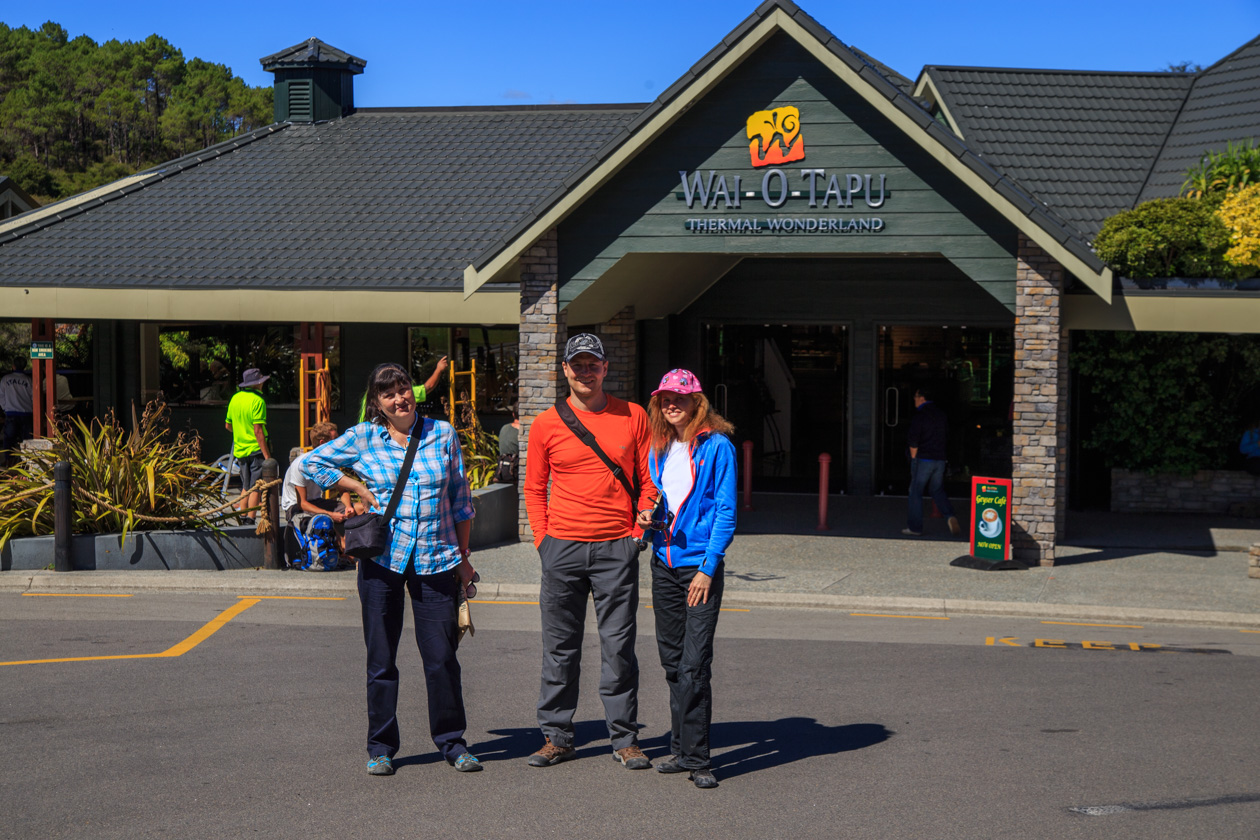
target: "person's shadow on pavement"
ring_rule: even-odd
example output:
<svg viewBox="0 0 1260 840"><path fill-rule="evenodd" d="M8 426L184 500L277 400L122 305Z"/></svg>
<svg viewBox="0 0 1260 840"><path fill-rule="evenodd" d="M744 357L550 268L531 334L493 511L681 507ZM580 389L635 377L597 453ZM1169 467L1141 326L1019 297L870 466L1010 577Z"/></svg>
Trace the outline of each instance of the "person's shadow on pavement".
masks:
<svg viewBox="0 0 1260 840"><path fill-rule="evenodd" d="M809 717L789 717L773 721L716 722L711 727L711 742L718 750L730 745L743 745L713 755L713 767L721 771L720 778L726 779L783 765L806 758L829 755L870 747L888 740L895 732L880 724L860 723L828 727ZM654 761L668 757L669 736L668 732L641 743L645 750L650 749ZM657 746L664 751L658 755Z"/></svg>

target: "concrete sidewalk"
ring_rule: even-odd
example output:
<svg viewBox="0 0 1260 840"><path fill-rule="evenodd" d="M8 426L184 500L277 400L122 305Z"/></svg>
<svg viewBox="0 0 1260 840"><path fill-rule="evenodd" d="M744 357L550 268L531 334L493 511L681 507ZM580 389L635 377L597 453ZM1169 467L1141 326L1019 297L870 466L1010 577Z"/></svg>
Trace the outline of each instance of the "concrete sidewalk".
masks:
<svg viewBox="0 0 1260 840"><path fill-rule="evenodd" d="M1260 541L1260 521L1201 516L1128 516L1074 512L1068 519L1069 538L1058 550L1058 565L1025 571L981 572L948 565L967 550L966 541L950 538L943 519L927 520L927 536L913 540L900 537L905 500L836 498L830 531L816 532L816 500L799 497L756 497L756 510L741 515L740 529L726 560L726 604L733 607L806 607L907 612L926 615L989 614L1080 620L1161 622L1260 628L1260 580L1249 579L1246 546ZM118 591L216 591L237 594L313 594L355 596L353 572L317 573L246 571L0 572L0 592ZM478 599L535 601L538 595L539 561L532 545L512 543L476 552L473 560L482 577ZM648 563L642 563L641 598L650 601Z"/></svg>

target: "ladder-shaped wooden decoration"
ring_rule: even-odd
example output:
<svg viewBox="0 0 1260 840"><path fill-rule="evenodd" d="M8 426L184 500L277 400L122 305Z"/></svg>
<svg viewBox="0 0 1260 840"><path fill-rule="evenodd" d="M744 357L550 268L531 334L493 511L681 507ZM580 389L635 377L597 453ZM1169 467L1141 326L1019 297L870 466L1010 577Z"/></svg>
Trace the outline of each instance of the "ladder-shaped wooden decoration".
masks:
<svg viewBox="0 0 1260 840"><path fill-rule="evenodd" d="M300 448L304 451L310 450L309 431L315 423L331 421L331 386L330 373L323 351L323 323L301 323L300 328L299 348L300 354L299 389Z"/></svg>
<svg viewBox="0 0 1260 840"><path fill-rule="evenodd" d="M468 405L471 416L475 418L477 409L476 398L476 359L471 359L470 364L470 369L466 371L456 371L453 366L448 370L450 384L449 388L448 415L449 420L456 429L464 428L472 424L463 422L463 416L460 408ZM465 380L464 391L467 395L467 399L460 399L461 389L461 379Z"/></svg>

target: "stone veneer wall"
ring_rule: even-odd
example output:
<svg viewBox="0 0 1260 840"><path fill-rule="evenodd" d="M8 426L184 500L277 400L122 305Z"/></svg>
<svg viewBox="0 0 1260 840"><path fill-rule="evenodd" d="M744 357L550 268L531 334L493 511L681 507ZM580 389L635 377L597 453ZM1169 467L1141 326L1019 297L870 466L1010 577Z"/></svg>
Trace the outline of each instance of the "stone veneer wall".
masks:
<svg viewBox="0 0 1260 840"><path fill-rule="evenodd" d="M1215 470L1202 470L1188 476L1155 474L1115 468L1111 471L1111 510L1115 512L1138 513L1210 513L1237 514L1239 508L1250 505L1253 512L1260 507L1260 478L1241 471Z"/></svg>
<svg viewBox="0 0 1260 840"><path fill-rule="evenodd" d="M638 359L637 344L637 325L634 306L623 309L607 322L594 329L604 346L609 364L609 371L604 384L604 391L627 401L637 401L638 387L637 364Z"/></svg>
<svg viewBox="0 0 1260 840"><path fill-rule="evenodd" d="M520 259L521 312L519 328L518 407L521 424L520 441L519 474L523 483L526 466L529 428L533 418L554 404L561 394L567 394L567 386L559 367L566 335L565 315L558 308L558 243L554 228L541 238ZM523 493L519 497L519 533L522 540L532 540Z"/></svg>
<svg viewBox="0 0 1260 840"><path fill-rule="evenodd" d="M1249 578L1260 579L1260 543L1255 543L1250 546L1249 559Z"/></svg>
<svg viewBox="0 0 1260 840"><path fill-rule="evenodd" d="M1063 535L1067 497L1068 357L1067 333L1062 324L1060 306L1065 277L1062 266L1021 233L1017 253L1013 443L1013 556L1019 560L1053 566L1056 540Z"/></svg>

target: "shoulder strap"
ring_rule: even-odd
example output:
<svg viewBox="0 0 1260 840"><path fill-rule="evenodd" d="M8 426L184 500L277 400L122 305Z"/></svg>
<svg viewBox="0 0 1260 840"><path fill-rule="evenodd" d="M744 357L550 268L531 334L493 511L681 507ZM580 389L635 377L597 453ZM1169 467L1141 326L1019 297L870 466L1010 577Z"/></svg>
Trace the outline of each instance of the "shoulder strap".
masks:
<svg viewBox="0 0 1260 840"><path fill-rule="evenodd" d="M416 424L413 429L402 466L387 508L383 516L386 522L392 519L399 505L403 489L412 466L420 438L424 435L424 417L417 416Z"/></svg>
<svg viewBox="0 0 1260 840"><path fill-rule="evenodd" d="M630 497L632 504L637 503L638 496L620 465L616 464L600 447L593 434L581 423L576 414L565 398L556 401L555 407L559 416L564 423L582 443L589 447L609 469Z"/></svg>

